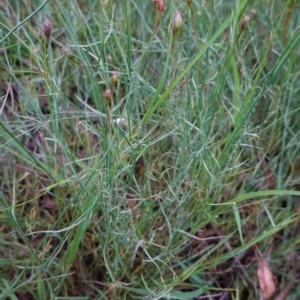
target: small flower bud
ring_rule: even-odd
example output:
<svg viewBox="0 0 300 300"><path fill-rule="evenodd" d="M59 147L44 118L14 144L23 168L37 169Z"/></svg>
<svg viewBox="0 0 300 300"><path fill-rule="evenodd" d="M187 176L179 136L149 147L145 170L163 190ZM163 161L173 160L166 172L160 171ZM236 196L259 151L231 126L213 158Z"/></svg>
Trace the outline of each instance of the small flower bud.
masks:
<svg viewBox="0 0 300 300"><path fill-rule="evenodd" d="M257 17L257 13L255 9L251 9L250 13L249 13L251 17Z"/></svg>
<svg viewBox="0 0 300 300"><path fill-rule="evenodd" d="M164 11L165 7L165 2L162 0L153 0L154 5L155 3L156 9L157 11L161 13Z"/></svg>
<svg viewBox="0 0 300 300"><path fill-rule="evenodd" d="M52 25L49 19L46 19L44 23L44 33L47 39L49 39L51 34L52 29Z"/></svg>
<svg viewBox="0 0 300 300"><path fill-rule="evenodd" d="M109 54L108 53L107 59L108 63L112 64L113 63L113 59L111 55Z"/></svg>
<svg viewBox="0 0 300 300"><path fill-rule="evenodd" d="M175 15L173 25L173 29L174 33L175 31L179 31L182 27L183 23L182 17L180 11L177 10L175 13Z"/></svg>
<svg viewBox="0 0 300 300"><path fill-rule="evenodd" d="M113 97L113 90L109 88L105 90L104 94L104 98L107 103L111 102L110 101Z"/></svg>
<svg viewBox="0 0 300 300"><path fill-rule="evenodd" d="M249 19L250 21L250 16L249 15L245 15L242 21L241 28L243 30L244 30L248 27Z"/></svg>
<svg viewBox="0 0 300 300"><path fill-rule="evenodd" d="M119 80L119 74L118 72L114 72L111 77L110 76L109 83L110 87L115 86L116 86Z"/></svg>
<svg viewBox="0 0 300 300"><path fill-rule="evenodd" d="M171 47L170 52L172 54L174 49L175 41L180 39L182 27L183 26L183 22L182 17L180 11L177 10L175 13L175 15L172 24L172 32L173 34Z"/></svg>

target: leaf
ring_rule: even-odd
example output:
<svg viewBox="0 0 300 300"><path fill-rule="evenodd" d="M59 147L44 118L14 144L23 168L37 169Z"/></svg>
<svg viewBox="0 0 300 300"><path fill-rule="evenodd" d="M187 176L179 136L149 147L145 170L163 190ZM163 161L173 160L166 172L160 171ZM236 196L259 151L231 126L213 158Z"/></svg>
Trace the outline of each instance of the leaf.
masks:
<svg viewBox="0 0 300 300"><path fill-rule="evenodd" d="M191 292L171 292L170 295L172 298L170 299L178 299L182 300L189 299L194 299L194 298L199 296L203 294L204 292L205 291L201 288L200 288L196 290Z"/></svg>
<svg viewBox="0 0 300 300"><path fill-rule="evenodd" d="M258 264L257 274L259 281L260 289L264 300L265 299L269 299L273 294L275 290L275 284L272 271L271 270L267 261L263 258L261 258Z"/></svg>

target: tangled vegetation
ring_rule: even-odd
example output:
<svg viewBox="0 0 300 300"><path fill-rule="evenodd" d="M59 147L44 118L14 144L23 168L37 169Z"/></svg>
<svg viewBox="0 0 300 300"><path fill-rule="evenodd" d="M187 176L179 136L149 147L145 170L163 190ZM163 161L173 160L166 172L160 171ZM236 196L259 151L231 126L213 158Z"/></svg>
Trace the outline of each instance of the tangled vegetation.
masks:
<svg viewBox="0 0 300 300"><path fill-rule="evenodd" d="M298 120L300 87L300 3L293 1L265 1L127 0L69 1L5 0L0 3L0 166L0 299L7 299L235 299L300 299L300 240L299 229L300 199L300 124Z"/></svg>

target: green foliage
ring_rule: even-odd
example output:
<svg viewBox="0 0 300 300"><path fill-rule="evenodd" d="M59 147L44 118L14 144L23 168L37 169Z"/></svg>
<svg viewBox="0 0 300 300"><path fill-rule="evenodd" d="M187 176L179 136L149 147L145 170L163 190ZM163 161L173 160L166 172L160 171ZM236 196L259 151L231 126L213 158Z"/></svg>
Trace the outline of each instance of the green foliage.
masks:
<svg viewBox="0 0 300 300"><path fill-rule="evenodd" d="M299 201L300 147L298 114L299 76L299 3L274 1L168 1L160 11L164 1L106 1L52 1L4 0L0 14L1 75L0 84L0 183L0 299L197 299L201 297L227 299L258 299L260 294L256 271L258 255L268 256L273 273L279 280L278 293L295 278L300 269L299 261ZM183 21L180 34L173 29L174 17L179 11ZM292 285L286 299L299 299L299 288Z"/></svg>

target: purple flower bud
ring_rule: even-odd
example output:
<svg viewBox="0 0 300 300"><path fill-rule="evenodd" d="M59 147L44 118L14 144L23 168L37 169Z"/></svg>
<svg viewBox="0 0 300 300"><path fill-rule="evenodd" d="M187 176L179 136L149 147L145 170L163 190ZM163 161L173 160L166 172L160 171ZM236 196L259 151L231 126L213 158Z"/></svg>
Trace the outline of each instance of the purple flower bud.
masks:
<svg viewBox="0 0 300 300"><path fill-rule="evenodd" d="M52 26L52 25L49 19L46 19L44 23L44 33L47 39L49 39L51 34Z"/></svg>

